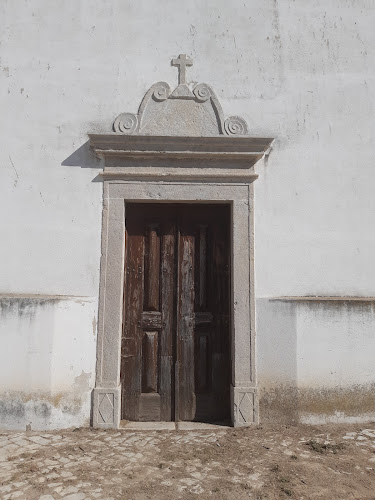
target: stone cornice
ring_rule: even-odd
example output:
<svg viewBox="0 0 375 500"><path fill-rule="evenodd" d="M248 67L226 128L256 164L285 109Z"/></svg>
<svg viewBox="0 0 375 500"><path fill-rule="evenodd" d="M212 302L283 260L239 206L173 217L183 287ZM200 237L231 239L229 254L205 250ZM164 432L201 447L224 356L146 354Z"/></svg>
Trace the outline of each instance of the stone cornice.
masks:
<svg viewBox="0 0 375 500"><path fill-rule="evenodd" d="M105 159L105 170L102 177L111 178L123 177L134 178L166 177L195 179L214 178L222 180L229 177L234 181L248 182L256 179L257 175L251 169L256 162L261 159L274 139L266 138L236 137L192 137L170 136L135 136L114 133L110 134L89 134L91 147L98 156ZM189 170L181 168L190 166Z"/></svg>
<svg viewBox="0 0 375 500"><path fill-rule="evenodd" d="M132 152L136 151L153 152L180 152L231 153L264 154L271 144L273 140L272 138L263 138L243 136L228 137L224 136L212 136L208 137L194 136L157 136L127 135L116 133L109 134L89 134L90 142L91 147L96 151L125 151Z"/></svg>

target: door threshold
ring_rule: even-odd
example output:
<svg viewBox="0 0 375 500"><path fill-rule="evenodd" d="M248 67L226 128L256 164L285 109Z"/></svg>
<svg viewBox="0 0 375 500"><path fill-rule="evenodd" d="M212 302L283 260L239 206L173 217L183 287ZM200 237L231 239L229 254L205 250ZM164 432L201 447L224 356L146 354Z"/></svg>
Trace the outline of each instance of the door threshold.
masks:
<svg viewBox="0 0 375 500"><path fill-rule="evenodd" d="M139 422L123 420L120 423L120 429L129 430L145 431L178 430L186 431L205 430L227 430L231 428L229 425L215 424L196 422L185 421L175 422Z"/></svg>
<svg viewBox="0 0 375 500"><path fill-rule="evenodd" d="M224 425L221 423L209 423L190 421L181 421L177 423L176 422L177 430L227 430L231 428L228 424Z"/></svg>

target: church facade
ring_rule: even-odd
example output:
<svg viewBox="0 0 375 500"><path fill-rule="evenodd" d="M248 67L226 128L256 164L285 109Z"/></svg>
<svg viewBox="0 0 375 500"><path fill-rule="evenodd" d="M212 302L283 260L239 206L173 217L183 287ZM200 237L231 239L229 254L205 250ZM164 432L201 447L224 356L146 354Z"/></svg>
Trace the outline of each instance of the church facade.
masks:
<svg viewBox="0 0 375 500"><path fill-rule="evenodd" d="M363 422L375 419L375 279L371 271L375 242L372 219L375 212L372 127L375 99L371 84L374 78L374 7L364 1L297 3L288 0L245 3L217 1L194 6L181 2L63 2L52 13L43 0L30 0L24 4L6 3L2 6L1 83L3 113L1 163L3 212L0 306L0 429L49 429L85 426L117 428L129 421L197 421L244 426L266 421L276 423Z"/></svg>

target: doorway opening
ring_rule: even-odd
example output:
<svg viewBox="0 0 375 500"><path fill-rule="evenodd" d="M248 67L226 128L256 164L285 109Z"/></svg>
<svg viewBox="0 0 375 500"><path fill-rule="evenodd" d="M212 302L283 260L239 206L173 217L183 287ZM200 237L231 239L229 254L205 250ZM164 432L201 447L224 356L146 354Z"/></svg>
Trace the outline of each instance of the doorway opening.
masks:
<svg viewBox="0 0 375 500"><path fill-rule="evenodd" d="M231 235L230 231L231 206L227 204L212 204L126 203L125 258L123 320L121 355L121 419L135 421L176 421L225 422L230 418L231 339Z"/></svg>

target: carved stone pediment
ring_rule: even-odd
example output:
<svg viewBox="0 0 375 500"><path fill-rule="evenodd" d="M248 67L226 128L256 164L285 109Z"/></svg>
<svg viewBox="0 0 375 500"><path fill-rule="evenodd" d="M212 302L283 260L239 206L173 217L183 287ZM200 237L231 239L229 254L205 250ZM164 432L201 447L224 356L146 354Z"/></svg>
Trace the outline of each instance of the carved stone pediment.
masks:
<svg viewBox="0 0 375 500"><path fill-rule="evenodd" d="M113 126L115 132L123 134L177 136L215 136L219 135L240 136L248 134L247 124L243 118L235 116L225 119L220 103L213 89L205 83L201 83L193 85L186 83L186 66L192 66L192 61L183 54L177 59L173 59L172 64L179 67L179 84L173 91L166 82L159 82L153 85L146 93L140 105L138 114L122 113L116 119Z"/></svg>
<svg viewBox="0 0 375 500"><path fill-rule="evenodd" d="M105 179L120 179L149 181L153 179L162 180L176 180L184 182L225 182L229 183L252 182L258 177L252 166L264 156L274 139L249 136L246 122L241 117L232 117L225 119L218 99L211 87L205 84L187 84L186 79L186 66L192 66L192 60L183 54L172 60L172 65L179 67L179 83L173 91L166 82L155 83L146 93L139 108L138 114L122 113L116 119L113 125L114 133L106 134L89 134L91 147L99 157L104 158L104 170L101 176Z"/></svg>

